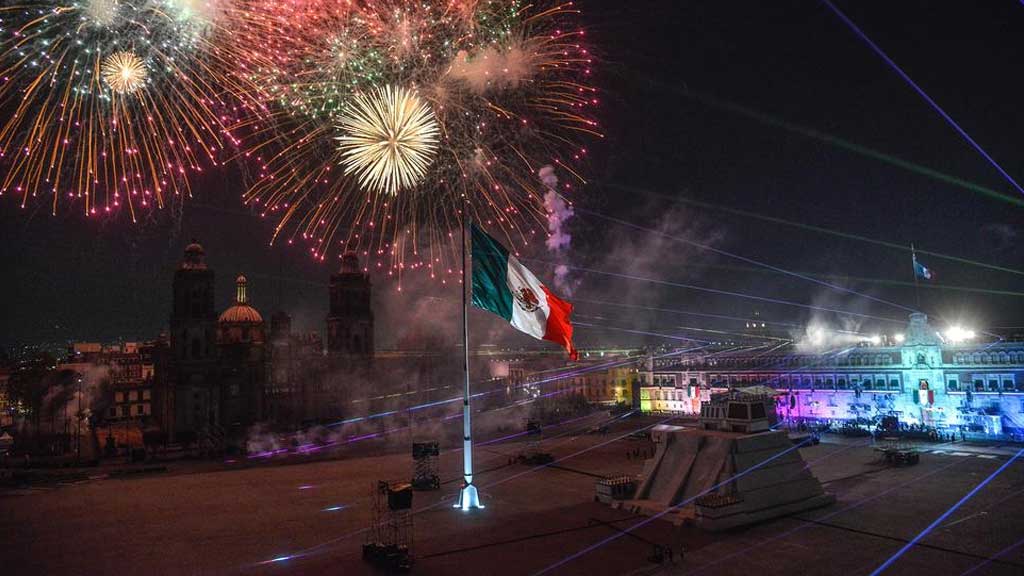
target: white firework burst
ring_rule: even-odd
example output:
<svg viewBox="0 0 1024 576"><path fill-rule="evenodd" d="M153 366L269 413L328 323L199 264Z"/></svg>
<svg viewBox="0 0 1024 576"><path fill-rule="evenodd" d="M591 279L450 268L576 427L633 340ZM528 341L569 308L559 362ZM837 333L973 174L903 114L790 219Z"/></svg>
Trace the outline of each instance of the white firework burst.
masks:
<svg viewBox="0 0 1024 576"><path fill-rule="evenodd" d="M354 174L363 188L393 195L417 185L422 180L435 156L438 144L439 128L433 112L430 107L415 91L393 86L384 86L366 93L356 94L344 109L338 123L343 135L336 138L346 174Z"/></svg>
<svg viewBox="0 0 1024 576"><path fill-rule="evenodd" d="M114 91L121 94L129 94L137 90L144 84L148 74L144 63L134 52L120 51L112 54L104 59L101 68L101 74L103 79L110 87Z"/></svg>
<svg viewBox="0 0 1024 576"><path fill-rule="evenodd" d="M118 14L119 6L117 0L87 0L84 10L87 16L95 23L102 26L108 26L113 24Z"/></svg>

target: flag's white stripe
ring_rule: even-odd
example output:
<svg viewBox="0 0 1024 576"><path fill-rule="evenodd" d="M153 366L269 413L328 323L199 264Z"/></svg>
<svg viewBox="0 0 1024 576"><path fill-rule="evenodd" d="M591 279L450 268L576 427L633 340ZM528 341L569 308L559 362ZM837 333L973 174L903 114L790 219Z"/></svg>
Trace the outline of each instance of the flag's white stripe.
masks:
<svg viewBox="0 0 1024 576"><path fill-rule="evenodd" d="M513 256L509 253L507 267L507 277L509 289L513 295L511 326L538 339L543 339L546 331L547 319L550 313L550 307L547 301L546 293L538 279ZM528 288L537 299L538 305L534 311L528 311L516 297L523 288Z"/></svg>

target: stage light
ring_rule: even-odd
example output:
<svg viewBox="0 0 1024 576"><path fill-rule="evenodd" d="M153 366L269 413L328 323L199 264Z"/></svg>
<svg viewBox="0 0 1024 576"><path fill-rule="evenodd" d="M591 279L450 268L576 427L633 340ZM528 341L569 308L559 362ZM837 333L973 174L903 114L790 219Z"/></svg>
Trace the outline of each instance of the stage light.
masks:
<svg viewBox="0 0 1024 576"><path fill-rule="evenodd" d="M898 344L902 344L905 340L905 338L904 334L895 334L893 338L896 343Z"/></svg>
<svg viewBox="0 0 1024 576"><path fill-rule="evenodd" d="M971 340L976 337L976 333L972 330L964 328L958 325L954 325L947 329L943 334L947 341L954 343L959 343Z"/></svg>

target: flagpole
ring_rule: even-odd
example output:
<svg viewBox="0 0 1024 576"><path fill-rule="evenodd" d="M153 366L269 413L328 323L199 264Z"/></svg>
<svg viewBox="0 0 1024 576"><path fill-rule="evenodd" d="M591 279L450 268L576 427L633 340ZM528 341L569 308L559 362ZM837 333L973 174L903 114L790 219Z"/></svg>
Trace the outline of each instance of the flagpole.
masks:
<svg viewBox="0 0 1024 576"><path fill-rule="evenodd" d="M469 348L468 313L467 291L469 287L469 281L467 261L467 235L470 231L471 222L468 213L468 206L464 204L463 208L462 239L462 310L463 332L464 366L464 388L463 411L464 445L464 484L461 490L458 502L453 507L468 510L472 508L483 508L476 488L473 483L470 393Z"/></svg>
<svg viewBox="0 0 1024 576"><path fill-rule="evenodd" d="M912 259L912 273L914 282L916 306L918 312L920 312L921 307L920 302L918 278L917 267L916 252L913 243L911 243Z"/></svg>

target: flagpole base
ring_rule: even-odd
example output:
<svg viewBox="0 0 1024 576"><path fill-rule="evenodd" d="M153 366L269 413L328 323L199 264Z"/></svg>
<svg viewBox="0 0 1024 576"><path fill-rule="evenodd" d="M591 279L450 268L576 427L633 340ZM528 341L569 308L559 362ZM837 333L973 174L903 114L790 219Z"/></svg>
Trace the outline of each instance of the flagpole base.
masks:
<svg viewBox="0 0 1024 576"><path fill-rule="evenodd" d="M459 508L465 511L472 509L483 509L485 507L480 501L476 487L472 484L466 484L461 490L458 502L452 506L455 508Z"/></svg>

